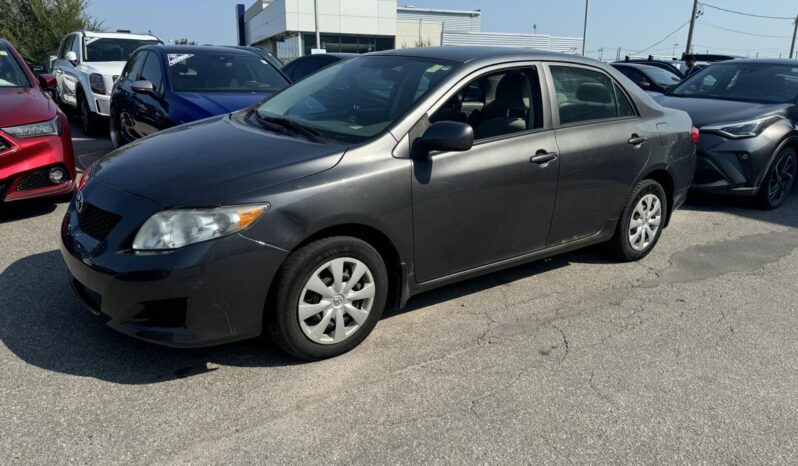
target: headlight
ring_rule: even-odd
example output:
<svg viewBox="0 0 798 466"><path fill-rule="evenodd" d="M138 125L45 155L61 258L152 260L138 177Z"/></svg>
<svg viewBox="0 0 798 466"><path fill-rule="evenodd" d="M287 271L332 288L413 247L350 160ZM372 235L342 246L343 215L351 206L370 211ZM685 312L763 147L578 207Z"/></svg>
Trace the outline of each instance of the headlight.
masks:
<svg viewBox="0 0 798 466"><path fill-rule="evenodd" d="M95 73L89 74L90 87L93 92L97 94L103 95L107 94L106 93L105 83L102 75Z"/></svg>
<svg viewBox="0 0 798 466"><path fill-rule="evenodd" d="M714 125L705 126L701 128L701 132L713 132L732 139L748 138L758 136L766 128L777 121L783 118L779 116L770 116L747 121Z"/></svg>
<svg viewBox="0 0 798 466"><path fill-rule="evenodd" d="M243 230L253 223L268 210L269 204L262 205L234 206L209 209L201 209L169 210L158 213L149 218L139 230L133 242L133 250L167 250L176 249L191 244L206 241L235 233Z"/></svg>
<svg viewBox="0 0 798 466"><path fill-rule="evenodd" d="M58 115L56 117L48 121L23 125L3 128L0 129L13 137L21 139L41 136L54 135L60 135L61 131L61 125Z"/></svg>

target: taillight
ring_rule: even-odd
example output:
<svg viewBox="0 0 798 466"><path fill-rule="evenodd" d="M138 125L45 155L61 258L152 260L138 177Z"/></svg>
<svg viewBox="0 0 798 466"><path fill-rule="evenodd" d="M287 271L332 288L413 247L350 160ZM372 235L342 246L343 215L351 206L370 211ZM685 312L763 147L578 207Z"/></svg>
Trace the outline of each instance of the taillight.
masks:
<svg viewBox="0 0 798 466"><path fill-rule="evenodd" d="M700 136L700 134L699 130L695 127L694 126L691 130L691 139L693 144L696 145L698 144Z"/></svg>

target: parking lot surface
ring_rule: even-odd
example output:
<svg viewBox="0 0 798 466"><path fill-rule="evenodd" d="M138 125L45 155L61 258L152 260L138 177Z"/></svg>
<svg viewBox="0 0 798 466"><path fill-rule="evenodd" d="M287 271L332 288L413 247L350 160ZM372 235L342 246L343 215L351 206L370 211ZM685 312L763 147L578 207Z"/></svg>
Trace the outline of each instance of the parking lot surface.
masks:
<svg viewBox="0 0 798 466"><path fill-rule="evenodd" d="M379 463L623 463L797 464L798 452L798 195L777 211L759 211L742 202L708 198L692 199L676 214L654 252L640 263L615 263L597 247L446 287L411 299L407 310L386 315L364 344L344 356L317 363L297 363L259 340L206 349L174 350L139 342L109 330L72 296L58 248L58 229L66 205L43 202L14 206L0 213L0 457L3 464L230 463L374 464ZM81 169L109 149L109 142L75 135Z"/></svg>

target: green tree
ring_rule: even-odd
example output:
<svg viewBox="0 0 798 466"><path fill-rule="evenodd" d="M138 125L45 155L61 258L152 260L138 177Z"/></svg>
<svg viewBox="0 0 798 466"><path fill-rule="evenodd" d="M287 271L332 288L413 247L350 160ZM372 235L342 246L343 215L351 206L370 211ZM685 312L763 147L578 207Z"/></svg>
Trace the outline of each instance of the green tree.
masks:
<svg viewBox="0 0 798 466"><path fill-rule="evenodd" d="M31 63L39 63L46 57L48 53L57 49L63 37L68 33L80 30L99 30L103 24L90 16L86 12L90 0L0 0L0 37L4 37L18 50L25 60Z"/></svg>

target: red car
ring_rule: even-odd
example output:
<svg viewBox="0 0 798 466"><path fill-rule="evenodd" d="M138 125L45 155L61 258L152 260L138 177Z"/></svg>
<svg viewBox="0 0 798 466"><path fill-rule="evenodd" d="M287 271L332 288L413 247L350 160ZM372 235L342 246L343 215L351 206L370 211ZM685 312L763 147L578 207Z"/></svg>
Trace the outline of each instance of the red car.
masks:
<svg viewBox="0 0 798 466"><path fill-rule="evenodd" d="M55 77L51 75L40 75L38 80L18 53L7 41L0 39L0 203L41 197L63 195L71 192L74 188L76 173L71 137L67 118L43 91L55 86Z"/></svg>

